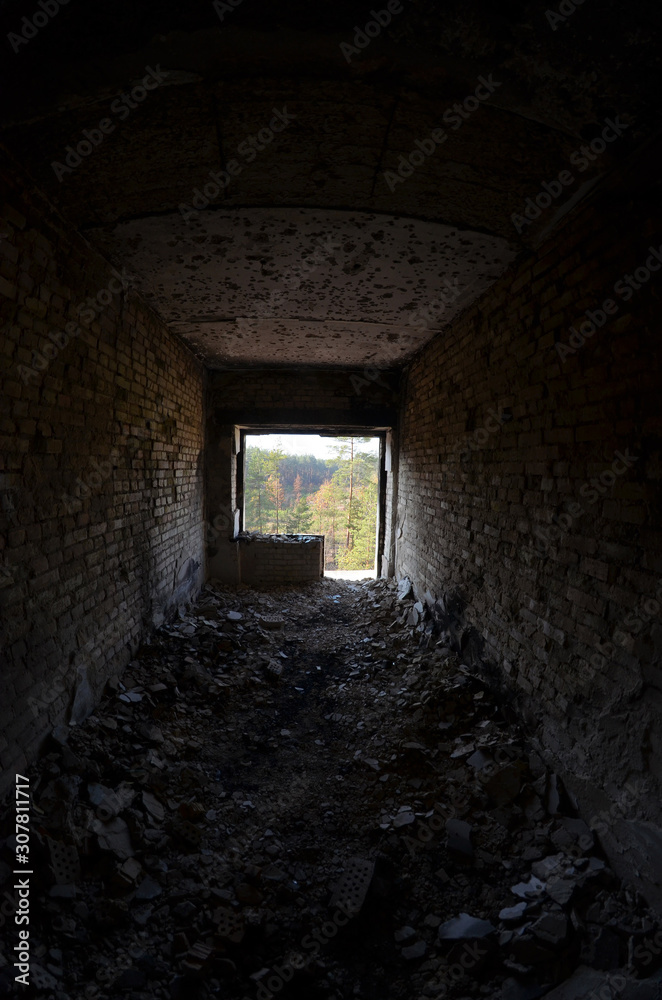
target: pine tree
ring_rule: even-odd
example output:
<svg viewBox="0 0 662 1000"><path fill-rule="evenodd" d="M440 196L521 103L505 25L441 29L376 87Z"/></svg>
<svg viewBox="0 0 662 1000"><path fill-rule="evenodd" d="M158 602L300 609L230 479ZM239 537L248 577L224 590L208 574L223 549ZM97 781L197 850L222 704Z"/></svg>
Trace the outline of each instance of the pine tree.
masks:
<svg viewBox="0 0 662 1000"><path fill-rule="evenodd" d="M267 495L271 501L275 511L276 535L279 531L280 513L284 504L284 491L280 481L280 477L278 471L270 474L267 480L266 487Z"/></svg>
<svg viewBox="0 0 662 1000"><path fill-rule="evenodd" d="M294 534L305 534L311 532L313 521L313 513L307 497L302 497L292 507L286 510L285 517L286 532Z"/></svg>

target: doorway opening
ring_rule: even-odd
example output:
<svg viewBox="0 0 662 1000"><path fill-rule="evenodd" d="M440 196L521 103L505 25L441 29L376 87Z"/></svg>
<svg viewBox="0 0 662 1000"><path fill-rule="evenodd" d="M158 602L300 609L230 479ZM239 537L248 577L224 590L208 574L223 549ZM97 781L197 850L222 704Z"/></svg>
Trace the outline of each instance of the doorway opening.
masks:
<svg viewBox="0 0 662 1000"><path fill-rule="evenodd" d="M324 576L353 579L369 578L376 575L380 514L380 477L383 464L383 435L338 435L299 433L253 433L246 431L243 436L243 498L242 525L245 532L265 535L324 535Z"/></svg>

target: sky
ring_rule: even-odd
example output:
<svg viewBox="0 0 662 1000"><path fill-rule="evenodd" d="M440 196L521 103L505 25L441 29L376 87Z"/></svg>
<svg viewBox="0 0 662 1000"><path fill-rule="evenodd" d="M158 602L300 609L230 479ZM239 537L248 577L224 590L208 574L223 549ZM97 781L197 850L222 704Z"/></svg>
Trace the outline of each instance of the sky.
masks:
<svg viewBox="0 0 662 1000"><path fill-rule="evenodd" d="M306 434L270 434L266 435L247 435L246 441L248 446L253 446L271 450L279 445L284 453L295 455L306 455L311 454L320 459L334 458L333 446L337 439ZM371 438L369 443L356 443L356 448L362 451L375 454L379 454L379 438Z"/></svg>

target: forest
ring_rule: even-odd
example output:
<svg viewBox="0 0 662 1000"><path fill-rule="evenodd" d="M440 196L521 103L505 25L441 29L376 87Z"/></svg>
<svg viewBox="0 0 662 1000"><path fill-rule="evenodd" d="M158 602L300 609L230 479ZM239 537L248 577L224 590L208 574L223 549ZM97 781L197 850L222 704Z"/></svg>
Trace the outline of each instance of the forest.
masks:
<svg viewBox="0 0 662 1000"><path fill-rule="evenodd" d="M245 496L245 530L250 532L299 534L312 533L325 535L325 570L373 569L374 565L378 501L378 457L360 449L370 438L336 438L335 456L325 460L309 455L287 455L278 447L270 450L248 445L246 451L244 492Z"/></svg>

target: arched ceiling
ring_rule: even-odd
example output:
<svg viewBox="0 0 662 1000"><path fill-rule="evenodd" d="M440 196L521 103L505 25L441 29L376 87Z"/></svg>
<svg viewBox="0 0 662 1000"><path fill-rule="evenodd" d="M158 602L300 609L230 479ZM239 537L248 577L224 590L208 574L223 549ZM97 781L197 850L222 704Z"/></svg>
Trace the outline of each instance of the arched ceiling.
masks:
<svg viewBox="0 0 662 1000"><path fill-rule="evenodd" d="M155 216L123 223L95 232L96 241L109 258L121 262L138 280L143 293L173 330L186 338L210 367L256 363L395 365L401 363L501 274L514 253L505 240L438 224L369 213L305 209L240 208L203 211L185 223L181 215Z"/></svg>
<svg viewBox="0 0 662 1000"><path fill-rule="evenodd" d="M348 61L342 51L371 17L369 6L347 2L310 5L243 0L220 18L211 2L117 2L107 6L69 4L3 64L0 73L13 98L2 106L3 142L62 212L108 257L135 273L137 285L175 332L186 337L209 364L400 364L453 315L450 309L412 334L407 319L460 275L470 286L455 308L464 308L517 256L541 240L573 207L659 129L656 85L660 59L658 6L640 0L627 8L609 0L597 7L588 0L563 19L554 19L546 2L509 2L494 10L485 3L402 0L402 13ZM345 256L318 266L297 289L283 284L284 276L324 230L337 236ZM573 180L529 226L512 221L560 172L570 169ZM113 129L70 172L52 167L106 118ZM618 136L582 168L576 158L580 146L602 134L608 120L618 123ZM168 75L133 108L119 106L150 68ZM25 3L2 5L5 34L20 27ZM210 178L234 162L238 167L223 188ZM289 123L265 142L276 111ZM431 147L433 130L443 129L447 138ZM460 126L453 117L457 102L465 107ZM414 153L415 168L401 166Z"/></svg>

